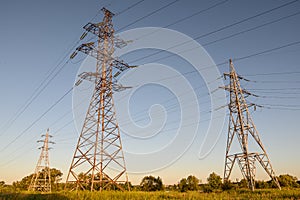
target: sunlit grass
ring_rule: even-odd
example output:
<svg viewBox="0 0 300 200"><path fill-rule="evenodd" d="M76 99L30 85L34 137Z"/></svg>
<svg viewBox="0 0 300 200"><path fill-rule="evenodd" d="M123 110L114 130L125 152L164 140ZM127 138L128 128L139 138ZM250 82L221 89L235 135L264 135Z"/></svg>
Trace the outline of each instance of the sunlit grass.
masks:
<svg viewBox="0 0 300 200"><path fill-rule="evenodd" d="M18 193L0 194L0 200L9 199L18 199L31 200L35 199L56 200L68 200L66 199L75 200L79 199L88 200L92 200L96 199L100 200L104 199L115 200L146 200L169 199L186 199L190 200L197 199L300 199L300 189L284 189L280 191L275 189L269 189L257 190L253 192L247 190L243 190L236 190L221 192L206 193L200 192L192 192L182 193L173 191L167 192L168 191L152 192L143 192L139 191L125 192L114 191L94 192L85 191L77 192L59 192L50 194L32 193L26 192Z"/></svg>

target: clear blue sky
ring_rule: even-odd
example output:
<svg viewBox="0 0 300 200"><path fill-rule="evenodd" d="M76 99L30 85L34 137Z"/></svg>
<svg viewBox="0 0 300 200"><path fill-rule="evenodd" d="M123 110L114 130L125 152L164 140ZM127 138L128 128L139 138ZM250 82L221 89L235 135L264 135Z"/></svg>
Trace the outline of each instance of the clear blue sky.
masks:
<svg viewBox="0 0 300 200"><path fill-rule="evenodd" d="M65 180L77 140L78 133L72 120L72 94L67 96L40 120L27 130L26 129L73 85L83 57L82 55L67 64L63 69L43 91L13 123L9 124L35 90L45 79L50 70L54 69L75 43L83 32L83 26L99 13L93 21L102 21L102 13L98 11L104 6L116 14L139 1L134 0L118 2L117 0L64 1L13 0L0 2L0 67L1 71L0 88L1 93L0 104L0 149L0 179L10 183L32 173L40 153L36 142L48 127L55 143L50 153L50 165L63 171ZM252 98L251 101L266 106L252 113L254 121L269 155L275 171L278 175L288 173L300 178L298 151L300 138L298 129L300 109L300 73L299 64L300 44L235 62L236 71L253 82L242 82L243 86L264 98ZM264 26L209 45L205 44L248 29L300 12L300 1L292 4L207 36L196 40L203 46L215 63L221 63L231 58L238 58L300 41L300 14ZM133 183L138 184L143 176L150 174L161 176L166 184L177 183L181 178L193 174L204 182L211 171L223 175L225 149L228 122L226 117L224 129L213 150L206 158L198 159L199 149L204 137L203 132L208 128L208 123L204 122L199 125L198 133L192 145L181 158L168 167L158 171L141 174L128 174ZM168 27L193 38L213 31L284 4L290 1L278 0L252 1L229 0L221 5ZM142 27L163 27L222 1L194 0L180 0L123 30ZM143 126L149 122L147 110L154 104L161 104L167 108L176 105L176 101L164 103L172 96L167 89L149 85L140 94L136 92L131 101L130 108L133 113L133 119L140 120L136 123ZM117 16L113 20L116 31L117 30L173 1L144 0L145 1ZM167 124L163 142L153 140L153 146L150 140L144 147L124 136L124 150L145 151L160 148L176 128L179 114L174 108ZM158 62L173 67L181 73L190 71L190 65L179 59L166 58ZM124 60L129 62L154 52L146 50L124 56ZM200 75L190 74L184 76L191 81L192 88L197 88L198 80L204 85ZM149 58L129 64L138 65L148 63L163 57L162 53ZM202 119L209 119L209 102L199 105L203 112ZM206 87L197 94L200 103L209 99ZM129 160L128 171L132 171L131 167L136 165L142 167L147 163L141 163L137 160ZM257 179L268 179L264 172L258 167ZM229 69L227 64L219 66L221 74ZM232 176L241 178L241 174L236 170Z"/></svg>

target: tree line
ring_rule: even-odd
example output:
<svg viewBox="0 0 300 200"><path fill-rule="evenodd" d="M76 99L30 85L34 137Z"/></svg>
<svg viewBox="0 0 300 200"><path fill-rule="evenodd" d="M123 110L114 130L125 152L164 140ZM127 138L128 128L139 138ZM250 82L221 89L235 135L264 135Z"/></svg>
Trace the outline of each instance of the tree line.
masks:
<svg viewBox="0 0 300 200"><path fill-rule="evenodd" d="M164 185L161 177L155 177L151 175L144 177L141 181L139 185L133 185L129 182L128 184L131 190L136 191L177 191L181 192L194 191L202 191L207 193L216 191L233 190L243 188L248 188L247 181L244 179L234 182L230 182L230 181L223 183L221 177L217 174L213 172L209 175L207 179L207 183L203 184L198 178L192 175L181 179L177 184L171 185ZM11 185L7 185L4 181L0 181L0 192L15 192L26 191L30 184L33 174L25 177L20 180L15 182ZM59 169L51 168L51 183L52 191L62 191L65 187L65 183L61 183L63 173ZM284 174L277 177L281 187L292 188L300 188L300 181L297 181L297 177L292 176L288 174ZM255 188L259 189L272 188L276 188L276 185L271 181L255 181ZM87 175L82 179L87 180L91 177ZM117 188L110 187L112 188L107 188L107 190L117 190ZM126 185L121 185L125 190L128 188L124 186ZM86 189L89 190L88 185L86 185ZM81 176L85 176L82 173Z"/></svg>

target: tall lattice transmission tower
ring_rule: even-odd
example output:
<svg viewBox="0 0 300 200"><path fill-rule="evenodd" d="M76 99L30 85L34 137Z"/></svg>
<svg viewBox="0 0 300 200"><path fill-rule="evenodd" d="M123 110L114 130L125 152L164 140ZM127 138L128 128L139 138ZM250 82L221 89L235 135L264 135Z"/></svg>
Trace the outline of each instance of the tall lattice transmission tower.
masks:
<svg viewBox="0 0 300 200"><path fill-rule="evenodd" d="M89 23L84 26L85 31L81 37L82 40L89 32L97 36L97 42L91 42L80 45L71 56L73 59L79 51L96 58L96 68L95 72L84 72L79 75L79 79L75 85L79 85L84 80L91 81L94 85L94 89L80 135L66 180L66 187L73 189L92 190L116 189L125 190L120 184L126 185L128 181L124 156L120 135L120 131L117 121L113 98L113 90L118 91L126 88L116 83L116 78L122 71L136 66L130 66L122 61L115 58L113 56L115 46L120 48L126 45L126 42L114 36L114 30L112 20L114 14L105 8L102 8L104 15L103 21L99 23Z"/></svg>
<svg viewBox="0 0 300 200"><path fill-rule="evenodd" d="M224 182L228 181L232 171L235 161L237 161L243 176L248 182L248 187L253 191L255 187L255 180L256 168L255 161L258 161L266 172L275 183L280 190L280 185L276 177L269 158L260 138L259 134L251 117L249 111L248 107L255 106L255 104L246 102L246 97L253 95L249 92L243 89L240 84L239 80L244 78L238 75L235 70L231 59L230 62L230 72L224 74L225 78L228 77L230 78L230 85L225 86L225 90L230 91L230 102L228 107L230 112L229 119L229 125L227 141L225 164L224 175ZM240 144L241 152L235 153L231 153L232 144L234 137L237 137L239 144ZM249 150L248 139L252 138L259 148L258 152L253 152Z"/></svg>
<svg viewBox="0 0 300 200"><path fill-rule="evenodd" d="M30 191L50 192L51 192L51 176L50 172L49 155L49 143L55 144L53 142L49 141L49 138L52 137L49 133L49 129L47 129L47 131L45 135L41 136L46 138L43 140L38 140L38 142L43 142L43 146L38 149L41 149L41 153L35 169L34 175L32 177L31 182L28 189Z"/></svg>

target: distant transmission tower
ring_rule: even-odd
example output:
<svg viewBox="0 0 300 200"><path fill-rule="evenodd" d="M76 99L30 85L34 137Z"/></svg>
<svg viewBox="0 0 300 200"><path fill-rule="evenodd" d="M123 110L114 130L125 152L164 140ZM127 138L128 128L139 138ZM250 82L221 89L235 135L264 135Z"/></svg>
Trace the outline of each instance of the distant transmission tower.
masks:
<svg viewBox="0 0 300 200"><path fill-rule="evenodd" d="M119 91L127 88L116 83L115 78L124 70L135 67L127 64L120 60L113 58L114 46L121 48L126 45L125 41L114 37L114 30L112 22L113 13L106 9L102 8L104 15L103 21L99 23L89 23L83 27L86 30L81 37L82 40L89 32L97 36L97 44L91 42L80 45L71 56L71 59L75 57L78 51L82 52L93 57L97 60L95 72L84 72L78 76L81 77L75 85L79 85L84 79L94 83L94 90L86 115L81 132L72 161L67 177L66 183L66 188L87 190L86 189L94 190L115 189L125 190L120 183L125 185L128 181L125 162L120 135L119 127L116 119L116 115L113 98L113 90Z"/></svg>
<svg viewBox="0 0 300 200"><path fill-rule="evenodd" d="M54 143L50 141L49 142L49 137L53 137L49 134L49 129L47 129L47 131L45 135L41 136L46 138L44 140L40 140L37 142L43 142L43 146L38 149L41 149L41 153L35 170L33 177L32 177L30 185L28 189L30 191L50 192L51 192L51 178L49 160L49 152L48 154L49 147L49 143Z"/></svg>
<svg viewBox="0 0 300 200"><path fill-rule="evenodd" d="M230 62L230 73L225 73L224 76L228 76L230 79L230 85L226 86L225 89L230 92L230 98L229 109L230 113L229 118L229 125L227 142L225 163L224 178L224 182L228 181L234 165L236 160L244 177L248 183L248 187L253 191L255 187L255 174L256 170L255 161L257 160L277 186L280 190L280 186L265 149L260 139L259 134L253 122L249 112L248 107L256 105L254 104L248 104L245 99L248 96L253 94L241 88L239 80L244 78L238 75L235 70L231 59ZM230 152L231 147L233 140L236 135L239 142L241 148L241 152L232 154ZM260 152L250 152L248 148L248 136L252 137L257 144Z"/></svg>

